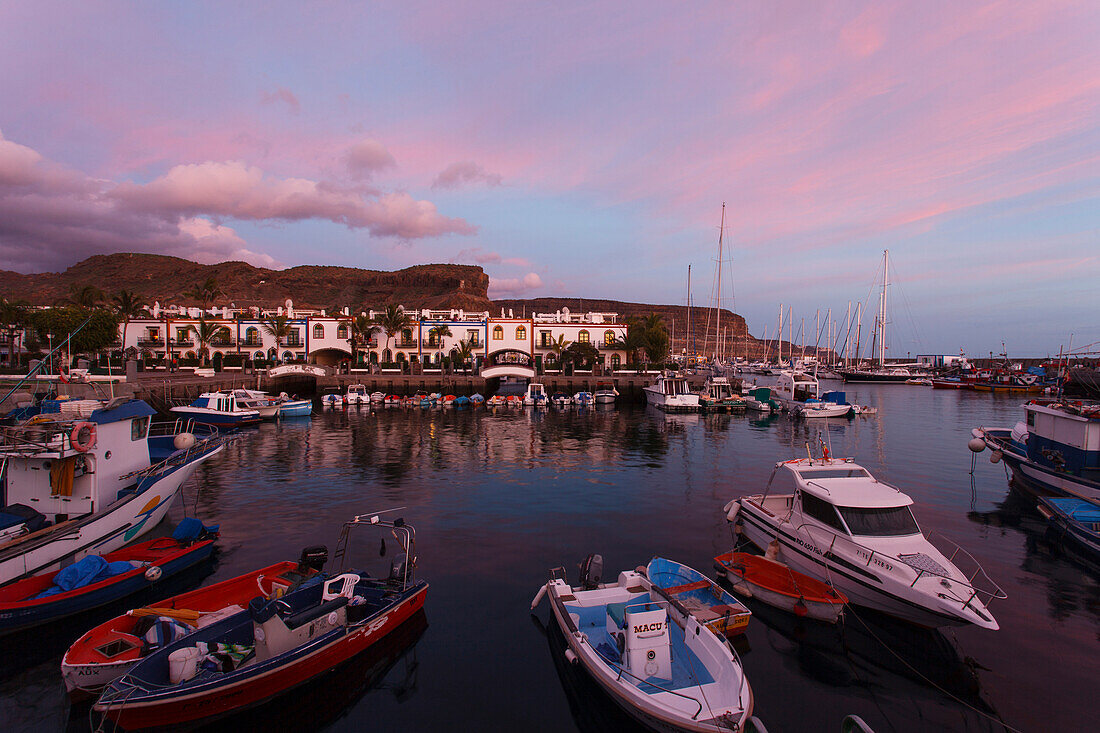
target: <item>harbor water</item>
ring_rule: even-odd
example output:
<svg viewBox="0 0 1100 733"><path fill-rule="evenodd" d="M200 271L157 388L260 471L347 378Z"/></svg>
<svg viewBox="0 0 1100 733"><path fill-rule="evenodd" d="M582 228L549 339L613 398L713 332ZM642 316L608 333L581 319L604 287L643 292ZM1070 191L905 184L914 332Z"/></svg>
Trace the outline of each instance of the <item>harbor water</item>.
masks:
<svg viewBox="0 0 1100 733"><path fill-rule="evenodd" d="M844 716L857 713L876 731L1095 730L1100 722L1090 696L1100 675L1100 576L1062 551L1029 501L1010 490L1005 468L980 454L973 465L967 444L972 426L1010 426L1021 418L1020 399L901 385L845 385L849 401L878 407L878 415L824 422L721 414L668 415L640 406L588 409L502 411L350 408L248 429L226 452L202 465L183 491L187 511L220 528L219 552L206 584L297 555L308 544L335 546L341 523L356 514L396 507L417 530L418 575L430 583L425 613L383 648L247 718L288 730L379 731L496 730L513 731L634 730L579 669L564 663L546 604L530 613L529 604L551 569L563 565L575 582L578 564L589 553L602 553L606 576L644 564L655 555L671 557L712 575L713 556L731 550L734 539L721 507L732 498L764 489L777 461L820 453L822 442L834 456L850 456L915 499L914 513L926 533L939 532L967 548L1009 595L990 606L1002 629L921 630L855 608L838 628L801 620L753 603L754 616L738 648L755 695L755 712L771 731L839 731ZM43 639L39 651L7 648L0 683L0 730L88 730L86 713L70 713L58 670L62 648ZM352 547L349 560L379 561L376 539Z"/></svg>

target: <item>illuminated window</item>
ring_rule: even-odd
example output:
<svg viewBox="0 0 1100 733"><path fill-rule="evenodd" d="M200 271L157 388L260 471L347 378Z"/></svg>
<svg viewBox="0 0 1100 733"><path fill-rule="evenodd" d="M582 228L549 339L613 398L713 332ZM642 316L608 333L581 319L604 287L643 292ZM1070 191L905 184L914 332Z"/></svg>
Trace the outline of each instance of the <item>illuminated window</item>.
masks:
<svg viewBox="0 0 1100 733"><path fill-rule="evenodd" d="M516 328L515 336L516 340L522 341L526 339L526 329L523 325Z"/></svg>
<svg viewBox="0 0 1100 733"><path fill-rule="evenodd" d="M340 324L337 328L337 339L349 339L349 329L347 324Z"/></svg>
<svg viewBox="0 0 1100 733"><path fill-rule="evenodd" d="M578 334L578 343L590 343L590 336L589 331L585 330L581 330Z"/></svg>
<svg viewBox="0 0 1100 733"><path fill-rule="evenodd" d="M606 345L612 345L616 340L614 332L610 330L606 330L604 336L604 341Z"/></svg>
<svg viewBox="0 0 1100 733"><path fill-rule="evenodd" d="M493 340L502 340L504 337L504 331L502 327L498 325L493 328Z"/></svg>
<svg viewBox="0 0 1100 733"><path fill-rule="evenodd" d="M313 339L324 339L324 329L322 324L319 323L314 325L313 330Z"/></svg>

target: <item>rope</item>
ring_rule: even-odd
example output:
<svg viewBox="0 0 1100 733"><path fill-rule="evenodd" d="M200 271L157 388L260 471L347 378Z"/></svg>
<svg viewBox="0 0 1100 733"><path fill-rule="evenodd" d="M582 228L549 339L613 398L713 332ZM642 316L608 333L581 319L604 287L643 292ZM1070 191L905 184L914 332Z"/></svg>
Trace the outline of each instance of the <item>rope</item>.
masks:
<svg viewBox="0 0 1100 733"><path fill-rule="evenodd" d="M963 706L993 722L998 723L1013 733L1022 733L1022 731L1010 725L998 716L991 715L977 708L948 691L924 675L878 637L855 611L851 604L847 604L848 609L856 619L860 621L867 633L874 638L877 642L910 670L930 686Z"/></svg>

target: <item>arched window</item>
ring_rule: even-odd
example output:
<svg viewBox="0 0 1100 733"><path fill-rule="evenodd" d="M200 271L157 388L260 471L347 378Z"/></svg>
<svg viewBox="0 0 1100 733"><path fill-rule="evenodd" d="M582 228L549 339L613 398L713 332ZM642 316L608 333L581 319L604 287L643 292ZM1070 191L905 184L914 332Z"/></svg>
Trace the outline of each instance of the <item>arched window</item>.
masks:
<svg viewBox="0 0 1100 733"><path fill-rule="evenodd" d="M295 358L293 352L285 351L282 356L283 361L291 361Z"/></svg>
<svg viewBox="0 0 1100 733"><path fill-rule="evenodd" d="M579 343L590 343L590 334L588 330L581 330L578 334L578 339L577 339Z"/></svg>
<svg viewBox="0 0 1100 733"><path fill-rule="evenodd" d="M261 351L256 351L253 356L254 359L259 360L264 360L265 358L265 353Z"/></svg>
<svg viewBox="0 0 1100 733"><path fill-rule="evenodd" d="M504 336L504 330L502 326L498 325L493 328L493 340L503 340Z"/></svg>
<svg viewBox="0 0 1100 733"><path fill-rule="evenodd" d="M369 355L369 359L371 364L377 364L379 360L377 352L372 351Z"/></svg>
<svg viewBox="0 0 1100 733"><path fill-rule="evenodd" d="M396 359L397 363L404 363L406 360L406 356L404 352L397 352Z"/></svg>
<svg viewBox="0 0 1100 733"><path fill-rule="evenodd" d="M248 327L245 332L246 345L260 345L260 340L258 328L253 327Z"/></svg>
<svg viewBox="0 0 1100 733"><path fill-rule="evenodd" d="M392 363L392 353L388 348L383 350L382 355L382 363Z"/></svg>
<svg viewBox="0 0 1100 733"><path fill-rule="evenodd" d="M313 339L324 339L324 328L322 324L318 323L313 326Z"/></svg>
<svg viewBox="0 0 1100 733"><path fill-rule="evenodd" d="M618 369L621 363L621 359L619 353L615 353L611 355L610 360L611 367L614 369Z"/></svg>
<svg viewBox="0 0 1100 733"><path fill-rule="evenodd" d="M345 340L349 338L349 329L347 324L342 323L337 326L337 338Z"/></svg>
<svg viewBox="0 0 1100 733"><path fill-rule="evenodd" d="M184 355L185 360L186 359L195 359L196 355L194 351L187 351Z"/></svg>
<svg viewBox="0 0 1100 733"><path fill-rule="evenodd" d="M517 341L521 341L526 340L526 330L525 326L517 326L515 333L515 337Z"/></svg>
<svg viewBox="0 0 1100 733"><path fill-rule="evenodd" d="M615 333L611 330L606 330L604 336L604 343L607 345L612 345L616 340Z"/></svg>

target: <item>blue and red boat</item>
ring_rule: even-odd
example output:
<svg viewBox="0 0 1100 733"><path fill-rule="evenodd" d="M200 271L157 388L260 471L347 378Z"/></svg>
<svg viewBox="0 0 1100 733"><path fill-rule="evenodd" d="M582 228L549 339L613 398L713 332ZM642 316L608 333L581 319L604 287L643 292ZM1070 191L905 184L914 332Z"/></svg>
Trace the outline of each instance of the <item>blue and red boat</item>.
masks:
<svg viewBox="0 0 1100 733"><path fill-rule="evenodd" d="M49 623L108 604L149 588L163 579L187 569L210 557L217 536L216 528L207 529L197 520L184 520L173 535L131 545L104 555L90 555L59 571L51 571L19 580L0 588L0 635L18 632Z"/></svg>
<svg viewBox="0 0 1100 733"><path fill-rule="evenodd" d="M348 529L361 525L391 529L405 551L393 563L387 578L373 578L362 572L350 571L302 587L276 599L253 597L248 609L206 626L153 652L106 688L93 707L93 715L128 730L205 723L264 703L306 683L371 648L423 608L428 584L410 577L415 561L413 528L399 519L388 522L376 514L357 517L346 524L333 561L345 557Z"/></svg>

